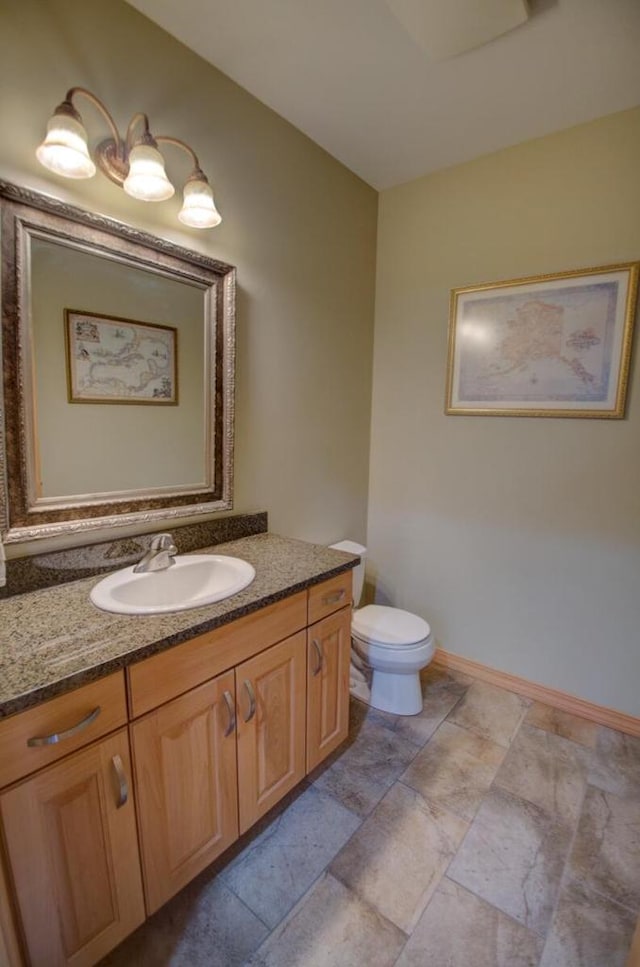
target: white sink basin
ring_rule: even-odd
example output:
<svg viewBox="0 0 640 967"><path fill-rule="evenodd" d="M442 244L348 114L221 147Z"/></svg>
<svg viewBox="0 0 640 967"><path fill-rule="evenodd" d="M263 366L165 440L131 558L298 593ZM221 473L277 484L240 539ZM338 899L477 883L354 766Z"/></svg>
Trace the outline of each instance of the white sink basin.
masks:
<svg viewBox="0 0 640 967"><path fill-rule="evenodd" d="M147 573L134 573L132 566L109 575L93 587L90 594L91 601L98 607L106 611L124 614L155 614L187 610L207 605L227 598L248 586L255 578L255 570L252 565L241 559L220 555L187 555L176 557L173 565L166 569Z"/></svg>

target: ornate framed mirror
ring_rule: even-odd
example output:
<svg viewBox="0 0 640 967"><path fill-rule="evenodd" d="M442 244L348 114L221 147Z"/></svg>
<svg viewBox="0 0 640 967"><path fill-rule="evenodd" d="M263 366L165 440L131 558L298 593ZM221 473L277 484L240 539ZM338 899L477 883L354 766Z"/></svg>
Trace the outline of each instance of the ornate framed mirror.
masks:
<svg viewBox="0 0 640 967"><path fill-rule="evenodd" d="M3 418L0 428L0 526L3 541L11 543L105 527L209 513L232 508L234 421L235 311L235 267L141 232L123 224L5 182L0 182L2 325Z"/></svg>

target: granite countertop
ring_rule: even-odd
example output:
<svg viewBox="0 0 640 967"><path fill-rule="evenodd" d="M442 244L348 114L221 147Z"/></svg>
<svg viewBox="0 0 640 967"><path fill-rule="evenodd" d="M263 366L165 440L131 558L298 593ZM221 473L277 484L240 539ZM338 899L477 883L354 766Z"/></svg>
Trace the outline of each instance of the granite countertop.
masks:
<svg viewBox="0 0 640 967"><path fill-rule="evenodd" d="M90 590L101 578L92 577L45 589L17 595L0 602L0 719L229 622L353 567L359 560L351 555L322 546L264 533L203 549L197 553L221 553L243 558L255 567L257 577L246 589L219 603L188 611L150 616L127 616L102 612L89 601Z"/></svg>

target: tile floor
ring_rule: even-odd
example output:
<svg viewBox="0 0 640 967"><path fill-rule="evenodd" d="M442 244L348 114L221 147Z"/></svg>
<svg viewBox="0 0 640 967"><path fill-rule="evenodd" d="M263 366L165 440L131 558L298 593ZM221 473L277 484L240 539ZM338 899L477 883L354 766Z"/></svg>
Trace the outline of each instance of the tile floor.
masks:
<svg viewBox="0 0 640 967"><path fill-rule="evenodd" d="M353 700L350 741L243 840L162 909L102 963L111 967L400 967L624 967L640 908L640 741L494 687L431 667L424 676L424 712L405 719L385 715Z"/></svg>

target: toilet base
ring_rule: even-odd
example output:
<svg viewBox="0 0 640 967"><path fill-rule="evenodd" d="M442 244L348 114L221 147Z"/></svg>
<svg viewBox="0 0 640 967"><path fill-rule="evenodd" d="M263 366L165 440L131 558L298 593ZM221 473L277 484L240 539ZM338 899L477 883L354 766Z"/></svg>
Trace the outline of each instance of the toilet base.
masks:
<svg viewBox="0 0 640 967"><path fill-rule="evenodd" d="M407 673L396 673L385 671L378 671L374 669L371 684L371 696L368 704L377 709L400 715L412 715L419 714L423 709L423 699L419 672Z"/></svg>
<svg viewBox="0 0 640 967"><path fill-rule="evenodd" d="M420 714L423 709L423 700L420 673L432 660L436 647L430 633L427 638L413 644L392 647L375 642L363 640L352 634L350 686L352 694L379 710L398 715L405 716ZM362 695L364 685L371 691L367 698Z"/></svg>

